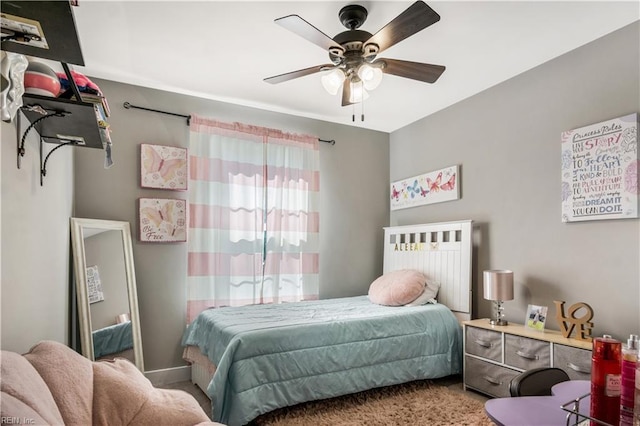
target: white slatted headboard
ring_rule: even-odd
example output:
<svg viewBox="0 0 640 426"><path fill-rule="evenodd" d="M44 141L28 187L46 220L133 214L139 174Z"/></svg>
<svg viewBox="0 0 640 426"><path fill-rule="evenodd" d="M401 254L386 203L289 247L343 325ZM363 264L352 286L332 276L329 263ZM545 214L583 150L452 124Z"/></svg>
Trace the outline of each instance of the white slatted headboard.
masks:
<svg viewBox="0 0 640 426"><path fill-rule="evenodd" d="M440 283L438 302L449 307L460 321L471 319L471 298L472 220L391 227L385 227L384 248L384 273L401 269L414 269L423 272L427 277Z"/></svg>

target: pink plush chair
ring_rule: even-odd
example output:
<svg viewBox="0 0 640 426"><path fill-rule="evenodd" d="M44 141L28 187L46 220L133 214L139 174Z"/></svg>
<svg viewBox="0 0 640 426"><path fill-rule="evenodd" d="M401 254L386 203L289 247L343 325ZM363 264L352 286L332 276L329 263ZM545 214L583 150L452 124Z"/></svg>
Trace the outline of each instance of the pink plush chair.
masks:
<svg viewBox="0 0 640 426"><path fill-rule="evenodd" d="M133 364L126 360L92 362L61 343L49 341L44 341L34 346L26 355L2 350L0 361L1 365L0 385L1 389L1 415L3 419L15 419L16 424L49 425L76 425L80 426L95 425L115 426L124 425L170 425L175 426L220 425L211 421L193 397L184 391L160 389L155 388Z"/></svg>

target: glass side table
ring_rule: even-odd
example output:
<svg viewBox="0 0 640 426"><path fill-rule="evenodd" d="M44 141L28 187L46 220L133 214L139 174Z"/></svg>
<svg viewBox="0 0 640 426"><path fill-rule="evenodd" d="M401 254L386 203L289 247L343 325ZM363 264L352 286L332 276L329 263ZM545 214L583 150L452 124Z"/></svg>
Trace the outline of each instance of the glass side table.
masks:
<svg viewBox="0 0 640 426"><path fill-rule="evenodd" d="M589 426L593 422L599 425L608 426L615 426L588 415L590 407L590 393L587 393L579 397L562 405L561 408L567 412L567 426Z"/></svg>

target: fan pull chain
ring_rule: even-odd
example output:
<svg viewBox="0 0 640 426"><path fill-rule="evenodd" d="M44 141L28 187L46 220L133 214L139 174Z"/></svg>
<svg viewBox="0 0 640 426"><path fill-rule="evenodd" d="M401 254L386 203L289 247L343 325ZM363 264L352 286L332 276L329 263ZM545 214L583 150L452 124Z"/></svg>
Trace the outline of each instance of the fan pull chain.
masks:
<svg viewBox="0 0 640 426"><path fill-rule="evenodd" d="M352 122L355 122L355 104L356 103L352 104Z"/></svg>
<svg viewBox="0 0 640 426"><path fill-rule="evenodd" d="M363 96L361 104L361 122L364 122L364 87L363 89Z"/></svg>

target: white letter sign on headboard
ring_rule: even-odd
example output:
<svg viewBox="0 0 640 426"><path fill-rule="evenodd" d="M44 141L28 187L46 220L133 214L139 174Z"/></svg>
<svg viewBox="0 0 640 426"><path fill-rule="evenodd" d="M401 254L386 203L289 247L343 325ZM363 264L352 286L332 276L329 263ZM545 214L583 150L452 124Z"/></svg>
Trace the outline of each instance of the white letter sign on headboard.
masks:
<svg viewBox="0 0 640 426"><path fill-rule="evenodd" d="M634 218L638 218L638 113L628 115L562 133L562 222L568 222L592 220Z"/></svg>
<svg viewBox="0 0 640 426"><path fill-rule="evenodd" d="M389 227L385 227L384 246L384 273L402 269L414 269L423 273L430 279L440 283L440 287L437 297L438 302L450 308L459 320L471 320L471 286L472 220L463 221Z"/></svg>

